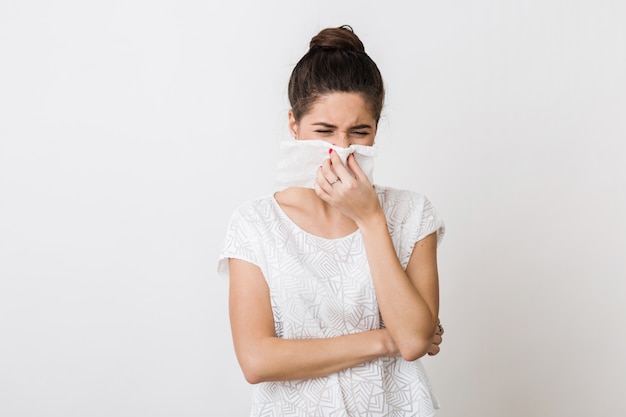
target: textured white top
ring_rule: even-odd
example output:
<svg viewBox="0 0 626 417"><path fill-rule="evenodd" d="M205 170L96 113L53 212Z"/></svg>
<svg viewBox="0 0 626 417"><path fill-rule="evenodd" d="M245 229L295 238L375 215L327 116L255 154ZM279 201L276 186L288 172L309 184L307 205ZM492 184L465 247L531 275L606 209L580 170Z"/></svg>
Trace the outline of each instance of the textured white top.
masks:
<svg viewBox="0 0 626 417"><path fill-rule="evenodd" d="M305 232L285 214L272 195L244 203L234 213L229 223L224 247L220 255L218 267L219 274L228 275L228 258L242 259L259 267L268 283L277 337L294 339L325 338L383 328L360 230L338 239L327 239ZM276 417L291 416L314 417L417 417L432 416L438 405L420 361L409 362L399 358L384 357L325 377L303 380L261 383L254 386L251 417ZM444 226L430 202L422 195L409 191L377 186L376 190L385 213L393 243L403 268L407 266L414 244L431 233L438 232L438 243L444 235Z"/></svg>

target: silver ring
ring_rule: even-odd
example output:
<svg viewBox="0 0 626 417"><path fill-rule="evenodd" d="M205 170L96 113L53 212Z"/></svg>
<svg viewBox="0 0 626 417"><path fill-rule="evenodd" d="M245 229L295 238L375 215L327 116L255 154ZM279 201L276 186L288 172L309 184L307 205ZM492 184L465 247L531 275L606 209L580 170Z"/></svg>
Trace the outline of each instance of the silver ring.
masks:
<svg viewBox="0 0 626 417"><path fill-rule="evenodd" d="M337 177L335 181L331 182L330 183L331 187L332 186L336 183L341 181L341 178L339 177Z"/></svg>

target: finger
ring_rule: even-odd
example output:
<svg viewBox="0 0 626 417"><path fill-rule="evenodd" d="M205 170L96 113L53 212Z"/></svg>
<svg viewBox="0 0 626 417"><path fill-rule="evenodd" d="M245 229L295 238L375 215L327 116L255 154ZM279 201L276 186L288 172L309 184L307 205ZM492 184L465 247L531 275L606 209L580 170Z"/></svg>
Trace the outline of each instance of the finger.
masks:
<svg viewBox="0 0 626 417"><path fill-rule="evenodd" d="M370 182L366 175L362 170L358 163L357 164L356 158L353 153L348 156L347 163L347 165L353 173L356 179L358 180Z"/></svg>
<svg viewBox="0 0 626 417"><path fill-rule="evenodd" d="M325 168L324 166L320 166L316 173L315 186L324 194L328 195L332 190L332 186L329 181L325 172L330 170L330 168ZM320 195L320 193L317 194Z"/></svg>
<svg viewBox="0 0 626 417"><path fill-rule="evenodd" d="M438 354L440 351L440 349L438 345L432 344L427 352L429 356L433 356Z"/></svg>
<svg viewBox="0 0 626 417"><path fill-rule="evenodd" d="M330 152L329 159L332 168L336 174L336 176L340 178L342 182L349 181L353 176L344 164L338 154L330 148Z"/></svg>
<svg viewBox="0 0 626 417"><path fill-rule="evenodd" d="M330 157L324 161L320 167L322 173L326 180L330 185L334 185L338 182L342 180L340 176L335 169L337 166L332 164ZM339 159L339 165L341 162Z"/></svg>
<svg viewBox="0 0 626 417"><path fill-rule="evenodd" d="M320 170L318 168L318 175L315 180L313 186L314 190L318 197L327 202L331 201L330 200L330 194L329 194L327 189L328 185L327 181L324 179L323 180L319 178L319 172Z"/></svg>

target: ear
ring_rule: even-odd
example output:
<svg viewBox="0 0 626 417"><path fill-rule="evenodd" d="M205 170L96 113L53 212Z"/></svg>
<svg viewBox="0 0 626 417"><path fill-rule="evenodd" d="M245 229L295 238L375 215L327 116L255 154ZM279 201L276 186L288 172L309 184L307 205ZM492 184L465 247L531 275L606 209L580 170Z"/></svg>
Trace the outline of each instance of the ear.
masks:
<svg viewBox="0 0 626 417"><path fill-rule="evenodd" d="M296 121L292 110L289 110L288 115L288 124L289 130L292 136L296 139L298 138L297 133L298 135L298 125Z"/></svg>

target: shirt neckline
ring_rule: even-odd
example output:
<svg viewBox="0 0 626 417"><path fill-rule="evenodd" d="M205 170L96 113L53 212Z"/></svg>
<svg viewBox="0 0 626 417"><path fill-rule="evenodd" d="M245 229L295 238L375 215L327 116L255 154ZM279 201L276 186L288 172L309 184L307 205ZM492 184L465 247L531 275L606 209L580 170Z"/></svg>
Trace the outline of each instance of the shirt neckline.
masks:
<svg viewBox="0 0 626 417"><path fill-rule="evenodd" d="M335 238L328 238L314 234L303 229L290 218L284 211L278 202L275 197L275 193L270 195L270 199L276 210L279 216L283 219L293 228L309 237L320 240L328 242L338 242L338 241L350 239L360 234L360 229L357 228L355 231L343 236Z"/></svg>

